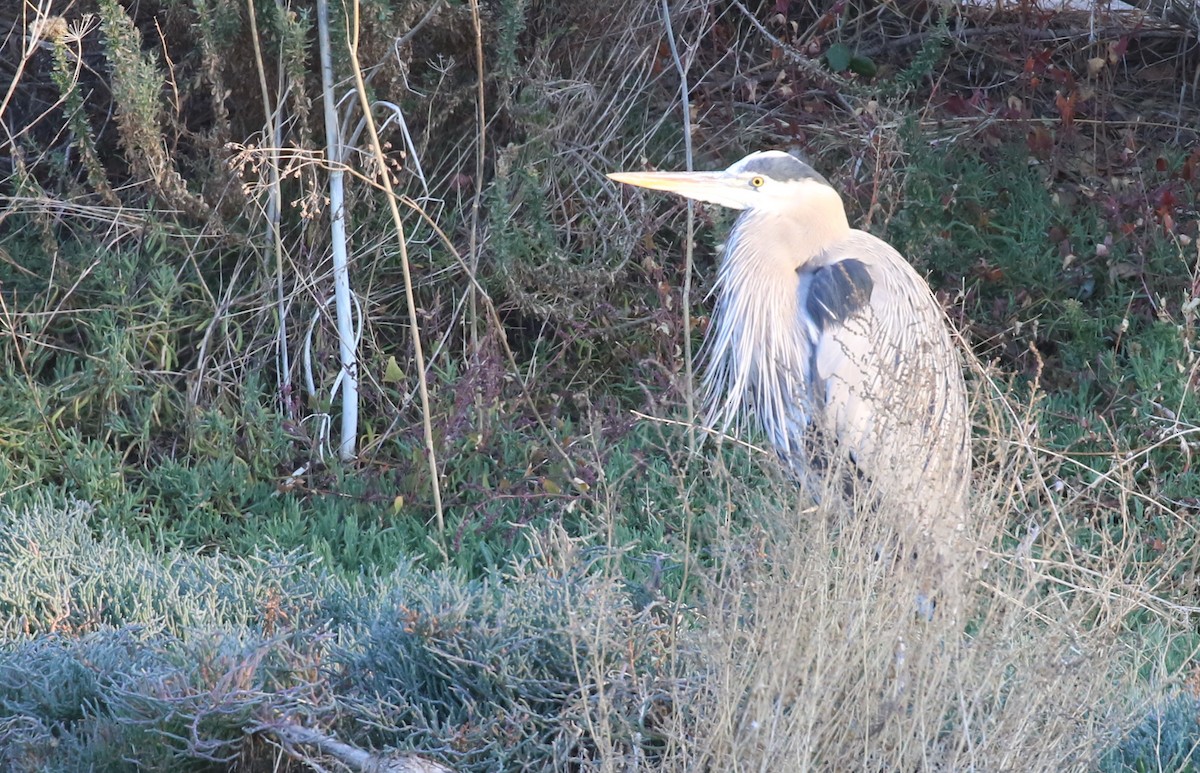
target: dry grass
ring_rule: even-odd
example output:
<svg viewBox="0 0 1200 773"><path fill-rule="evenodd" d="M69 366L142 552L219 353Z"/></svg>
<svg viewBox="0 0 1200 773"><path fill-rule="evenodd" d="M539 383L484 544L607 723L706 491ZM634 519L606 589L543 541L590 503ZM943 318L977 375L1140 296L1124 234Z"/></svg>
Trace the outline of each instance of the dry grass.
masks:
<svg viewBox="0 0 1200 773"><path fill-rule="evenodd" d="M1015 408L1001 396L992 396L989 432L978 450L991 461L976 473L970 523L960 536L962 564L957 575L939 574L936 611L930 619L918 614L914 601L930 582L921 566L886 567L867 546L882 544L909 516L906 512L850 514L832 507L806 506L784 481L778 502L761 506L755 537L726 535L720 561L700 572L706 597L677 632L679 680L666 696L658 684L644 696L643 747L632 751L614 739L600 770L694 770L1065 771L1095 770L1101 755L1146 713L1148 705L1180 680L1163 666L1170 637L1185 630L1196 611L1154 596L1152 574L1133 571L1133 546L1107 543L1084 556L1062 525L1077 516L1054 490L1058 463L1025 437L1037 410ZM597 719L599 736L624 734ZM1155 622L1131 630L1135 614Z"/></svg>

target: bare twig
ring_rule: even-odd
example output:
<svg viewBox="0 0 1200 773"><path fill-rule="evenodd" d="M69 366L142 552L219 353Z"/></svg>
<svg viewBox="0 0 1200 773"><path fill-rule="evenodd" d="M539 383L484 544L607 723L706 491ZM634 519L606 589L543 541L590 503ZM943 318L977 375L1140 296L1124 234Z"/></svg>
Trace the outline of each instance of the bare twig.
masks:
<svg viewBox="0 0 1200 773"><path fill-rule="evenodd" d="M386 198L397 234L407 307L414 348L414 358L417 369L418 385L422 408L422 421L434 503L435 517L439 535L439 545L445 558L445 524L441 494L440 474L438 466L431 422L431 411L423 350L404 226L398 207L387 165L363 79L358 54L358 45L360 29L360 4L356 1L353 6L352 23L348 32L348 48L359 101L364 114L372 151L377 163L378 179L387 194Z"/></svg>
<svg viewBox="0 0 1200 773"><path fill-rule="evenodd" d="M477 125L475 151L474 195L472 199L468 252L469 271L472 281L476 278L479 265L479 225L486 144L486 120L484 78L484 60L481 23L478 0L470 0L470 7L475 43L476 73L476 117ZM469 309L472 351L478 355L479 347L477 308L477 294L473 283L469 291Z"/></svg>
<svg viewBox="0 0 1200 773"><path fill-rule="evenodd" d="M682 291L682 310L685 383L683 387L687 414L689 455L694 456L697 450L696 435L694 429L696 413L694 395L693 360L691 338L691 291L694 261L695 206L693 201L688 198L684 250L685 256L684 279ZM679 75L686 171L693 172L694 165L690 101L690 88L688 74L691 58L685 63L679 54L671 21L668 0L661 0L661 8L666 36L675 67Z"/></svg>
<svg viewBox="0 0 1200 773"><path fill-rule="evenodd" d="M640 419L668 426L675 426L705 433L720 441L728 441L757 454L771 457L775 454L769 450L717 429L703 425L689 424L682 421L652 416L635 410L630 413Z"/></svg>
<svg viewBox="0 0 1200 773"><path fill-rule="evenodd" d="M280 150L282 143L282 123L279 108L272 108L253 0L246 0L253 49L261 94L266 130L273 140L268 151L272 157L267 165L270 176L266 217L268 244L275 258L276 286L278 361L278 397L284 415L293 418L293 408L290 355L288 346L287 305L284 271L284 258L280 226L281 209Z"/></svg>
<svg viewBox="0 0 1200 773"><path fill-rule="evenodd" d="M332 735L285 721L270 724L260 728L261 732L275 736L286 753L301 762L311 765L318 765L319 761L299 751L295 746L306 746L315 747L321 755L333 758L343 765L359 773L454 773L452 768L418 755L393 753L387 754L374 754L341 741Z"/></svg>
<svg viewBox="0 0 1200 773"><path fill-rule="evenodd" d="M853 114L853 109L841 95L841 90L848 90L851 85L849 81L825 69L816 61L804 55L789 44L770 32L740 0L732 0L732 5L742 13L756 30L783 54L786 58L816 81L831 90L842 106Z"/></svg>

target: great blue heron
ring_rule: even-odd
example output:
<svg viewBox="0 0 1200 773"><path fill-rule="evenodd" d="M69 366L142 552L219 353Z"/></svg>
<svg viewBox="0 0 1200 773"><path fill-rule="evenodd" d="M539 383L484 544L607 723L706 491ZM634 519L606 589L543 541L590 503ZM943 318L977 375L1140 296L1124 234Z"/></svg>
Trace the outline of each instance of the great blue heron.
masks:
<svg viewBox="0 0 1200 773"><path fill-rule="evenodd" d="M961 367L943 310L924 280L894 248L877 237L849 226L842 200L827 180L798 158L779 150L753 153L722 172L627 172L608 175L613 180L741 210L727 241L715 284L718 298L702 355L708 423L727 430L745 415L755 416L776 450L805 485L817 495L828 488L830 470L850 468L850 488L860 492L868 483L873 501L889 500L928 516L913 524L926 532L947 515L961 516L970 466L967 395Z"/></svg>

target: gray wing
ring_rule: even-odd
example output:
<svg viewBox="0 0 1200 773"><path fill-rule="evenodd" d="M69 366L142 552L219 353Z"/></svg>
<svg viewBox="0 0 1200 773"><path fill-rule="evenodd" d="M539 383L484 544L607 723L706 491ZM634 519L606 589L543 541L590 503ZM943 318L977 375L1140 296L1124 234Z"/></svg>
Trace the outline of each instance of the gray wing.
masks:
<svg viewBox="0 0 1200 773"><path fill-rule="evenodd" d="M874 286L874 281L865 263L853 258L847 258L836 262L819 266L801 277L802 307L807 314L812 327L819 333L845 323L856 314L860 314L869 303Z"/></svg>
<svg viewBox="0 0 1200 773"><path fill-rule="evenodd" d="M826 253L800 269L798 309L809 340L808 382L811 392L807 401L813 408L814 431L827 441L833 440L857 462L866 453L870 438L870 401L866 399L867 381L877 366L872 360L870 330L874 326L873 299L876 283L871 266L861 259ZM811 449L815 456L829 449Z"/></svg>
<svg viewBox="0 0 1200 773"><path fill-rule="evenodd" d="M852 231L849 237L799 269L798 313L811 345L809 372L813 422L868 478L901 477L906 485L921 489L920 496L937 496L931 485L965 481L968 432L965 388L957 355L942 310L922 277L887 243L860 231Z"/></svg>

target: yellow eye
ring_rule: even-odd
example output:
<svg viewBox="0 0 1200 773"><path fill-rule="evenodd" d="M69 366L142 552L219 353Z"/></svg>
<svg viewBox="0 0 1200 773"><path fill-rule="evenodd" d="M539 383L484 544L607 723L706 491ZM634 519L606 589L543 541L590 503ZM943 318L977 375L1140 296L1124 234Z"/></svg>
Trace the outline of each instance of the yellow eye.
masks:
<svg viewBox="0 0 1200 773"><path fill-rule="evenodd" d="M765 183L765 179L761 176L753 176L750 181L751 186L755 188L761 188Z"/></svg>

